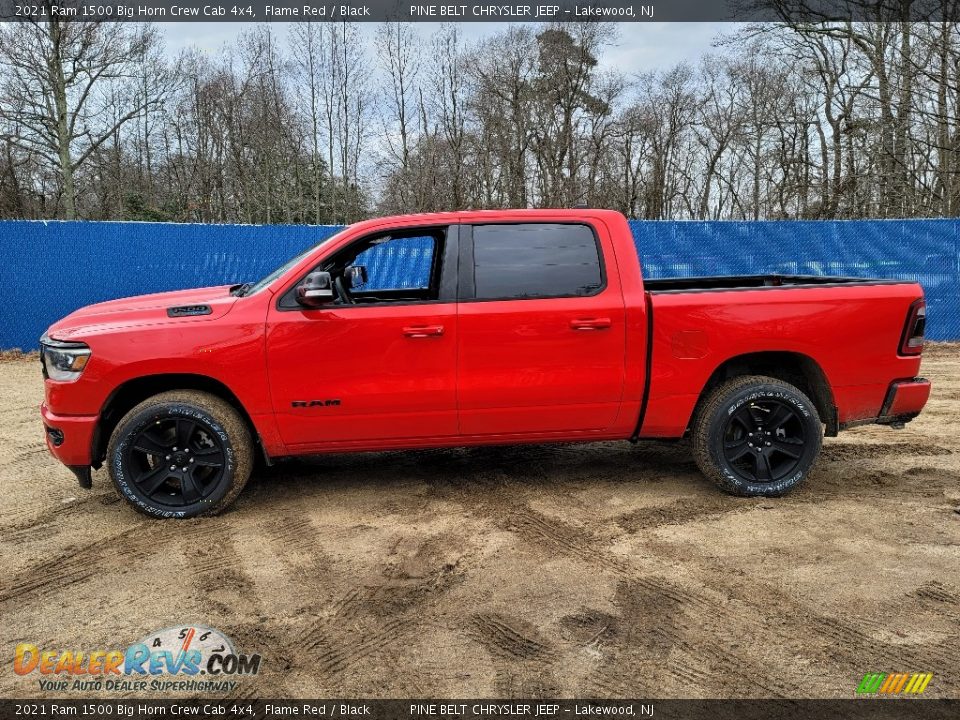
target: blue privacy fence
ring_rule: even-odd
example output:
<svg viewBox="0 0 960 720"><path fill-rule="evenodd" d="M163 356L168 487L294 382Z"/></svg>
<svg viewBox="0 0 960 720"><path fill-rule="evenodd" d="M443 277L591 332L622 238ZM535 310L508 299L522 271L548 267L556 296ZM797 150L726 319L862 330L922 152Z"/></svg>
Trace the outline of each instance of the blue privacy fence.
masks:
<svg viewBox="0 0 960 720"><path fill-rule="evenodd" d="M256 280L302 250L332 235L340 228L328 226L240 226L150 223L0 221L0 288L4 289L0 312L0 348L36 349L38 338L49 324L80 306L104 300L149 292ZM911 279L924 285L928 302L928 338L940 340L960 340L960 220L911 220L907 221L631 222L645 274L650 277L768 273L831 275ZM408 241L393 255L381 255L368 264L373 283L402 279L406 286L415 285L430 256Z"/></svg>

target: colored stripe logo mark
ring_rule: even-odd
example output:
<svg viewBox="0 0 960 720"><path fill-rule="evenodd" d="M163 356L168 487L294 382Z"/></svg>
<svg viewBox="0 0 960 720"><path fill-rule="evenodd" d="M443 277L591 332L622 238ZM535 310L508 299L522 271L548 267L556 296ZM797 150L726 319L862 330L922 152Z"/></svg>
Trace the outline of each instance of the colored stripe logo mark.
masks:
<svg viewBox="0 0 960 720"><path fill-rule="evenodd" d="M922 694L933 677L933 673L866 673L855 693L860 694Z"/></svg>

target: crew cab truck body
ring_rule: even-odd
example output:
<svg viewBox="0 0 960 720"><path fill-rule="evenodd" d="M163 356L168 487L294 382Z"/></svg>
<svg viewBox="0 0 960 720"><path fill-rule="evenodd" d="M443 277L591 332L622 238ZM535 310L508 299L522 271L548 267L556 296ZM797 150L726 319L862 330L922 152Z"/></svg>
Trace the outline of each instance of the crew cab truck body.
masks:
<svg viewBox="0 0 960 720"><path fill-rule="evenodd" d="M631 440L690 436L699 467L727 491L744 495L781 495L805 478L819 451L822 437L863 422L900 426L921 412L931 387L919 374L924 322L923 290L914 282L841 278L769 276L644 280L630 228L622 214L603 210L508 210L402 216L359 222L304 253L254 285L187 290L118 300L85 307L51 326L41 343L46 395L41 409L49 450L90 487L90 468L106 464L121 495L139 510L163 518L219 512L241 491L259 451L268 459L314 453L556 441Z"/></svg>

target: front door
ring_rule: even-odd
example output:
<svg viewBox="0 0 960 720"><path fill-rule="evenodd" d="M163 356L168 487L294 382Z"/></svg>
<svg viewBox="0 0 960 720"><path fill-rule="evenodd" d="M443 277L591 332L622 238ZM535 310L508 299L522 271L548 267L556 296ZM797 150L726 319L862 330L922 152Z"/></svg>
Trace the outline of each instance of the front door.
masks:
<svg viewBox="0 0 960 720"><path fill-rule="evenodd" d="M270 310L268 319L267 360L274 408L281 437L292 450L305 450L331 443L368 445L377 441L449 436L457 433L455 373L457 326L455 295L456 249L456 228L407 228L394 233L382 232L360 239L317 267L332 274L337 296L328 304L312 310L298 305L292 292L284 295Z"/></svg>
<svg viewBox="0 0 960 720"><path fill-rule="evenodd" d="M603 249L611 259L612 249L598 230L585 224L528 223L475 225L461 233L461 301L459 308L458 384L461 433L468 435L497 435L602 431L615 423L622 399L625 363L625 310L618 276L604 272Z"/></svg>

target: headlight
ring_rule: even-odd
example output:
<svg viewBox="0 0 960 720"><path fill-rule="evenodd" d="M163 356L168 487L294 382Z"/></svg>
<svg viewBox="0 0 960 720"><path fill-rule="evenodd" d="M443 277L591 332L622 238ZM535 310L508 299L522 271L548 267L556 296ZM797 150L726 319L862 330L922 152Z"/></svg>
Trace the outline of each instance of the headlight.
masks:
<svg viewBox="0 0 960 720"><path fill-rule="evenodd" d="M76 380L80 376L87 364L91 355L90 349L85 343L60 341L44 336L41 340L41 358L44 376L56 381L65 382Z"/></svg>

